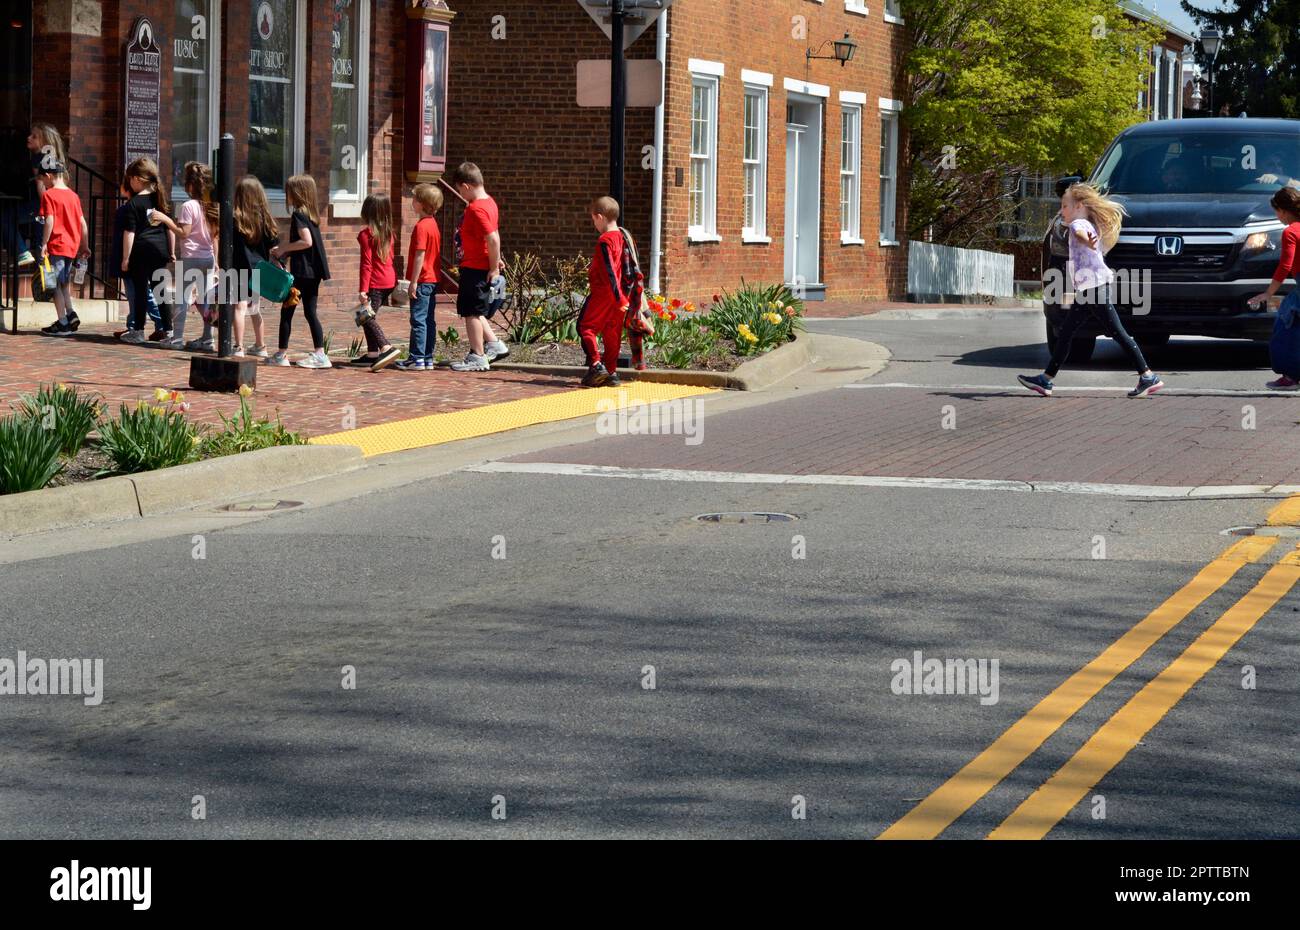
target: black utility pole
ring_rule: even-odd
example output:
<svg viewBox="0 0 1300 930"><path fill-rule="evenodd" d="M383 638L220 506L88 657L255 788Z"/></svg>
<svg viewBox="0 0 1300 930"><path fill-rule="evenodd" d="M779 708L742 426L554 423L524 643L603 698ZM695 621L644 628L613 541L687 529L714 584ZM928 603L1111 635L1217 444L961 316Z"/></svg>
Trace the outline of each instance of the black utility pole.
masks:
<svg viewBox="0 0 1300 930"><path fill-rule="evenodd" d="M220 138L217 183L220 213L219 230L218 263L221 277L218 290L219 310L218 333L218 358L229 358L232 353L232 307L229 290L235 276L228 271L232 268L234 227L233 210L234 182L234 137L227 132Z"/></svg>
<svg viewBox="0 0 1300 930"><path fill-rule="evenodd" d="M626 62L624 50L625 22L626 13L625 0L611 0L611 129L610 152L610 194L622 207L624 198L625 152L625 118L627 89Z"/></svg>

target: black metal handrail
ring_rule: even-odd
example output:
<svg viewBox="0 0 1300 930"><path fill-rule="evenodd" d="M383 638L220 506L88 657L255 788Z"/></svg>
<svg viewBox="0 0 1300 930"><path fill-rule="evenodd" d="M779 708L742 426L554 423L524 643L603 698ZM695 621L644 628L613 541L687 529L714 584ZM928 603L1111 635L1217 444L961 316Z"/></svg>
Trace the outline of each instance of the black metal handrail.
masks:
<svg viewBox="0 0 1300 930"><path fill-rule="evenodd" d="M18 324L19 277L18 266L19 220L22 198L0 194L0 329L3 329L3 313L7 310L11 312L11 322L10 331L16 333Z"/></svg>
<svg viewBox="0 0 1300 930"><path fill-rule="evenodd" d="M125 201L119 192L119 186L100 173L74 158L68 158L68 165L72 178L71 187L83 201L90 237L91 259L88 271L86 289L82 296L91 299L122 299L124 295L120 280L120 269L110 267L113 248L114 221L117 209Z"/></svg>

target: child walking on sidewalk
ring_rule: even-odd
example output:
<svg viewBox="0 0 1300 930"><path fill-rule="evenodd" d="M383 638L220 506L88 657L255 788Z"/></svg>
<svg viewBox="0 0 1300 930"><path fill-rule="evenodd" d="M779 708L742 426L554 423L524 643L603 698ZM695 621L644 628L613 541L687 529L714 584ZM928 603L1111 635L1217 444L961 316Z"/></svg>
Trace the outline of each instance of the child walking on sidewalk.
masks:
<svg viewBox="0 0 1300 930"><path fill-rule="evenodd" d="M316 312L320 285L331 277L319 224L317 188L311 175L295 175L285 183L286 198L292 211L288 244L271 248L272 258L290 255L290 270L313 341L313 351L296 362L299 367L311 369L327 369L333 367L324 349L324 334ZM278 351L269 363L281 366L288 366L287 352L291 334L294 305L287 301L281 308Z"/></svg>
<svg viewBox="0 0 1300 930"><path fill-rule="evenodd" d="M397 363L397 367L404 371L425 371L434 369L434 350L436 337L435 314L437 285L441 247L441 233L435 215L444 203L441 191L431 184L423 183L416 186L413 191L414 206L422 215L412 232L407 255L407 269L410 323L410 341L407 359Z"/></svg>
<svg viewBox="0 0 1300 930"><path fill-rule="evenodd" d="M179 257L177 290L179 298L173 326L173 338L164 345L196 351L210 351L214 348L208 296L215 268L214 242L219 226L219 206L212 200L213 180L212 171L206 164L190 161L183 168L184 187L190 198L182 206L178 221ZM184 340L186 320L191 302L199 313L203 329L199 338L188 343Z"/></svg>
<svg viewBox="0 0 1300 930"><path fill-rule="evenodd" d="M380 308L387 305L396 286L397 278L393 263L397 239L394 223L391 199L385 193L366 196L361 209L361 217L365 225L357 236L360 249L359 306L356 323L362 328L367 344L367 351L352 361L353 365L369 367L371 371L379 371L396 361L400 352L389 343L376 318Z"/></svg>
<svg viewBox="0 0 1300 930"><path fill-rule="evenodd" d="M234 227L232 267L236 284L235 307L232 321L234 342L233 355L240 358L245 355L244 341L246 317L251 315L256 342L250 353L254 357L266 357L268 353L265 345L264 322L260 307L260 297L250 289L252 273L260 261L269 259L270 251L278 236L278 227L272 215L265 190L257 178L250 175L241 179L236 186L234 201Z"/></svg>
<svg viewBox="0 0 1300 930"><path fill-rule="evenodd" d="M1075 183L1062 196L1061 214L1069 229L1069 249L1074 268L1075 297L1056 335L1056 345L1051 347L1051 359L1043 374L1035 376L1019 375L1018 379L1023 386L1043 396L1050 396L1054 388L1053 380L1066 360L1075 333L1089 315L1094 317L1107 335L1118 343L1128 356L1139 376L1138 385L1127 395L1132 398L1153 394L1165 385L1149 368L1139 348L1120 320L1112 298L1114 275L1105 263L1103 256L1117 242L1124 213L1122 206L1099 193L1094 187L1085 183Z"/></svg>
<svg viewBox="0 0 1300 930"><path fill-rule="evenodd" d="M44 186L40 201L39 215L43 222L43 240L41 251L47 257L57 277L54 299L58 320L41 330L43 334L51 336L68 336L78 327L79 321L72 307L70 279L74 262L89 255L87 225L78 195L68 188L65 179L66 169L62 162L54 161L43 166L41 178Z"/></svg>
<svg viewBox="0 0 1300 930"><path fill-rule="evenodd" d="M620 206L611 196L596 199L589 208L590 219L599 235L595 253L589 267L589 295L577 319L578 334L585 353L588 370L581 383L588 387L618 386L617 364L630 301L624 269L634 254L630 238L619 226ZM599 336L603 353L597 350L597 341Z"/></svg>

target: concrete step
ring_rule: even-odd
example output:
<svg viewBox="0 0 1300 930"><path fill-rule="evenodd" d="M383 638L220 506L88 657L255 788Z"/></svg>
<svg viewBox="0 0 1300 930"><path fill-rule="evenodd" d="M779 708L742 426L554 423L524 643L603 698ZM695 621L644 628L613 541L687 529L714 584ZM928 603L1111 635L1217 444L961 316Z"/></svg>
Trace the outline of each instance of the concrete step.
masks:
<svg viewBox="0 0 1300 930"><path fill-rule="evenodd" d="M73 308L84 323L116 323L126 319L127 306L125 301L98 299L73 299ZM18 302L18 331L38 329L55 321L57 314L53 303L33 301L29 298L20 298ZM0 316L0 331L9 332L12 320L12 312L7 307Z"/></svg>

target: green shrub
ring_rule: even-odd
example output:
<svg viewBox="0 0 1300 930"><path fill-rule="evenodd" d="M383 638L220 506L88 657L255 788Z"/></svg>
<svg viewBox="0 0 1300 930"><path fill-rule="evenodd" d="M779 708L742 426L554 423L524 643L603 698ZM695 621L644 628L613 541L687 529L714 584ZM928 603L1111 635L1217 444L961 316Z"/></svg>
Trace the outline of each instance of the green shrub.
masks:
<svg viewBox="0 0 1300 930"><path fill-rule="evenodd" d="M174 466L194 461L198 456L199 436L182 411L141 402L133 409L122 403L117 418L106 422L100 429L99 448L113 461L113 468L104 470L101 474L130 474Z"/></svg>
<svg viewBox="0 0 1300 930"><path fill-rule="evenodd" d="M654 360L659 367L684 369L698 366L708 359L718 348L719 338L717 332L707 325L707 321L695 316L671 320L662 317L656 320L656 330L653 336L646 336L647 347L655 351Z"/></svg>
<svg viewBox="0 0 1300 930"><path fill-rule="evenodd" d="M53 430L44 428L40 420L16 415L0 419L0 494L16 493L44 488L63 469L58 434Z"/></svg>
<svg viewBox="0 0 1300 930"><path fill-rule="evenodd" d="M60 384L41 386L35 395L22 394L16 413L22 418L34 420L57 437L61 454L68 458L75 457L98 422L102 409L99 399L81 395L76 389Z"/></svg>
<svg viewBox="0 0 1300 930"><path fill-rule="evenodd" d="M510 327L510 342L523 345L541 342L577 342L579 338L577 328L577 315L565 304L551 302L539 305L520 317Z"/></svg>
<svg viewBox="0 0 1300 930"><path fill-rule="evenodd" d="M754 355L763 353L788 341L797 330L802 330L803 302L794 297L784 283L763 288L756 287L743 283L737 292L724 292L705 315L708 325L725 338L735 341L737 354Z"/></svg>
<svg viewBox="0 0 1300 930"><path fill-rule="evenodd" d="M217 457L279 446L296 445L306 445L306 439L299 434L289 431L277 417L274 423L265 418L254 419L247 397L240 393L240 412L230 419L220 413L222 428L203 437L201 447L202 457Z"/></svg>

